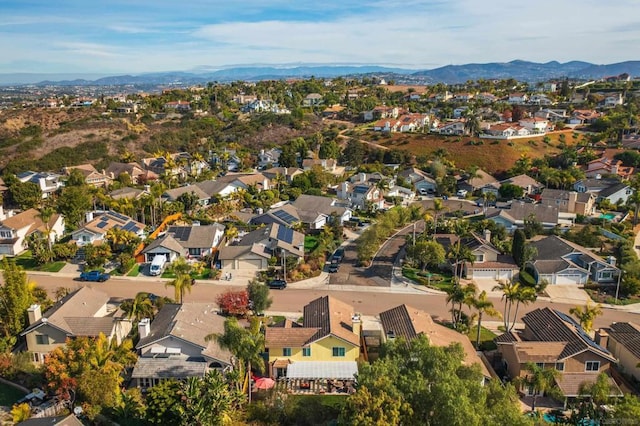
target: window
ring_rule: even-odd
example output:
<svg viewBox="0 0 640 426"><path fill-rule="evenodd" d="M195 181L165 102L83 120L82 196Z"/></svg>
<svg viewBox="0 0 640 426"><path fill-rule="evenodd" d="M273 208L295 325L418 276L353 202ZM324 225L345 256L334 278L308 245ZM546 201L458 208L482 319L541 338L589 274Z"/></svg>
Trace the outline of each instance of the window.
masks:
<svg viewBox="0 0 640 426"><path fill-rule="evenodd" d="M333 347L332 349L332 353L333 357L344 357L346 352L344 347Z"/></svg>
<svg viewBox="0 0 640 426"><path fill-rule="evenodd" d="M0 237L4 239L8 239L12 238L12 232L10 231L0 231Z"/></svg>
<svg viewBox="0 0 640 426"><path fill-rule="evenodd" d="M49 336L47 335L36 335L36 343L40 345L48 345L49 343Z"/></svg>
<svg viewBox="0 0 640 426"><path fill-rule="evenodd" d="M555 369L559 371L564 371L564 362L557 362L555 365Z"/></svg>
<svg viewBox="0 0 640 426"><path fill-rule="evenodd" d="M200 256L201 254L201 248L189 248L189 255L194 256Z"/></svg>
<svg viewBox="0 0 640 426"><path fill-rule="evenodd" d="M601 272L600 274L600 278L603 279L612 279L613 277L613 273L610 271L606 271L608 272Z"/></svg>
<svg viewBox="0 0 640 426"><path fill-rule="evenodd" d="M544 363L536 362L536 366L540 368L544 368Z"/></svg>
<svg viewBox="0 0 640 426"><path fill-rule="evenodd" d="M600 362L598 361L587 361L585 364L585 371L599 371L600 366Z"/></svg>
<svg viewBox="0 0 640 426"><path fill-rule="evenodd" d="M483 262L484 260L484 254L476 254L475 256L474 254L475 260L475 262Z"/></svg>
<svg viewBox="0 0 640 426"><path fill-rule="evenodd" d="M302 351L303 358L304 357L310 357L311 355L311 348L309 347L304 347Z"/></svg>
<svg viewBox="0 0 640 426"><path fill-rule="evenodd" d="M283 348L283 356L291 356L291 348Z"/></svg>

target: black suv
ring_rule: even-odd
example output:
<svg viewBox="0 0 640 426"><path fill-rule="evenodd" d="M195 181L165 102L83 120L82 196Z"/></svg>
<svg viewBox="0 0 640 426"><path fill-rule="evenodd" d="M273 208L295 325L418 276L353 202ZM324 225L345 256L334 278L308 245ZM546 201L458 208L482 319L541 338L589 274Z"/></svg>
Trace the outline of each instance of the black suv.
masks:
<svg viewBox="0 0 640 426"><path fill-rule="evenodd" d="M344 248L338 248L334 253L331 259L331 263L338 263L342 262L343 259L345 254Z"/></svg>
<svg viewBox="0 0 640 426"><path fill-rule="evenodd" d="M268 283L268 287L271 289L279 289L281 290L287 287L287 285L286 281L278 279L274 280L273 280Z"/></svg>

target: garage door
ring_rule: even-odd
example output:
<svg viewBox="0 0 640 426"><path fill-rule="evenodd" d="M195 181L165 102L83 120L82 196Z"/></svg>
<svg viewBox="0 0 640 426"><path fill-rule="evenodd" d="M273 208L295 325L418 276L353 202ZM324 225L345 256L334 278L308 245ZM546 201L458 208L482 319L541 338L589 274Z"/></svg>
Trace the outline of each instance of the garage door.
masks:
<svg viewBox="0 0 640 426"><path fill-rule="evenodd" d="M255 270L261 268L262 263L260 260L256 260L242 259L243 260L238 260L238 269L251 269Z"/></svg>
<svg viewBox="0 0 640 426"><path fill-rule="evenodd" d="M499 270L498 273L498 280L510 280L512 277L512 271L510 270Z"/></svg>
<svg viewBox="0 0 640 426"><path fill-rule="evenodd" d="M496 270L484 270L474 269L473 272L473 279L495 279L496 274Z"/></svg>
<svg viewBox="0 0 640 426"><path fill-rule="evenodd" d="M574 275L557 275L555 284L580 284L581 282L582 276L578 274Z"/></svg>

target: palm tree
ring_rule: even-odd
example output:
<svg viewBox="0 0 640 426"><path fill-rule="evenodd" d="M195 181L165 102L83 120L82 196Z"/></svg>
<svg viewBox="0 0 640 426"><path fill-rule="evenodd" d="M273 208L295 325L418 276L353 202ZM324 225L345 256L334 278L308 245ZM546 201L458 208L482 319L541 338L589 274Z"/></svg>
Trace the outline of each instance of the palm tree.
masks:
<svg viewBox="0 0 640 426"><path fill-rule="evenodd" d="M476 289L475 285L470 285L466 286L455 286L447 290L447 295L446 302L452 306L451 310L453 327L457 329L460 325L462 318L462 306L470 295L474 293Z"/></svg>
<svg viewBox="0 0 640 426"><path fill-rule="evenodd" d="M132 318L139 322L143 318L152 318L154 314L154 308L153 304L149 298L149 294L145 292L141 292L136 295L134 299L130 301L123 302L120 307L126 313L128 318Z"/></svg>
<svg viewBox="0 0 640 426"><path fill-rule="evenodd" d="M55 212L53 208L49 206L44 206L39 209L36 218L39 218L43 222L45 229L43 234L46 239L48 250L51 251L52 249L51 233L52 233L50 222Z"/></svg>
<svg viewBox="0 0 640 426"><path fill-rule="evenodd" d="M432 213L433 213L434 228L433 237L435 240L435 235L437 232L438 216L439 218L440 213L446 210L446 208L444 205L443 200L438 198L434 198L433 201L433 206L427 210Z"/></svg>
<svg viewBox="0 0 640 426"><path fill-rule="evenodd" d="M505 280L499 281L498 285L495 286L491 289L494 291L501 291L502 295L501 299L504 303L503 314L504 325L505 331L508 331L510 323L512 305L515 300L517 293L519 290L519 283L513 279L506 281Z"/></svg>
<svg viewBox="0 0 640 426"><path fill-rule="evenodd" d="M179 257L170 265L169 270L174 273L175 279L165 284L165 287L170 286L174 287L175 295L175 300L182 304L185 291L190 293L193 282L190 274L192 270L192 266L183 258Z"/></svg>
<svg viewBox="0 0 640 426"><path fill-rule="evenodd" d="M512 331L513 327L514 327L518 317L518 309L521 304L525 306L536 301L537 299L536 289L532 287L518 286L513 299L516 303L514 315L510 327L507 331Z"/></svg>
<svg viewBox="0 0 640 426"><path fill-rule="evenodd" d="M458 286L459 285L467 262L471 262L473 264L475 257L471 250L468 246L462 244L460 237L458 241L449 248L449 252L447 255L448 258L454 261L455 266L454 275L454 280Z"/></svg>
<svg viewBox="0 0 640 426"><path fill-rule="evenodd" d="M579 306L574 307L569 310L570 314L577 318L582 328L588 333L592 332L593 327L593 323L596 317L602 314L602 307L600 304L592 305L589 301L583 308Z"/></svg>
<svg viewBox="0 0 640 426"><path fill-rule="evenodd" d="M515 380L517 386L521 388L525 386L527 387L533 392L532 411L534 411L537 398L538 395L547 393L551 393L553 398L559 398L561 394L560 390L556 385L557 379L561 377L561 372L553 368L547 368L541 367L531 362L525 363L525 369L529 374L523 377L521 376Z"/></svg>
<svg viewBox="0 0 640 426"><path fill-rule="evenodd" d="M476 349L479 349L480 343L482 320L484 314L494 317L501 318L502 316L500 312L495 309L493 303L488 298L487 294L484 290L476 297L476 288L474 288L474 293L469 295L465 303L471 308L476 309L478 320L476 342Z"/></svg>
<svg viewBox="0 0 640 426"><path fill-rule="evenodd" d="M265 368L264 360L261 355L264 350L265 339L261 329L263 325L258 317L251 317L249 327L245 328L240 325L235 317L230 317L225 320L224 327L224 332L221 334L210 334L205 337L205 341L216 341L221 347L230 351L236 359L235 366L241 373L241 377L246 377L245 383L248 383L251 372L252 366L260 372L264 372Z"/></svg>

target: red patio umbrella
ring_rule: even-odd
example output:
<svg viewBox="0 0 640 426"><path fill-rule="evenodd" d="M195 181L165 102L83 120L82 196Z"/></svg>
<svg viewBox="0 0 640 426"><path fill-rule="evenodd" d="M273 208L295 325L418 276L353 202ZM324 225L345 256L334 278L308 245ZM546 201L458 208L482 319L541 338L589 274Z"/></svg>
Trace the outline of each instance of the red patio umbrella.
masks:
<svg viewBox="0 0 640 426"><path fill-rule="evenodd" d="M276 382L272 379L267 377L263 377L258 379L257 379L254 384L254 388L257 389L261 389L265 390L273 388Z"/></svg>

